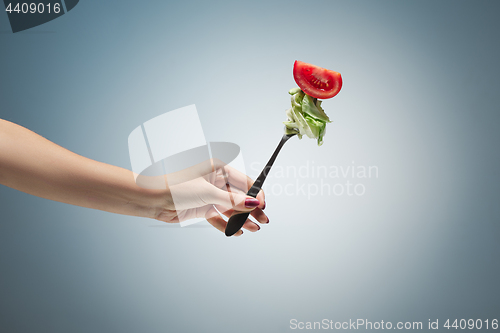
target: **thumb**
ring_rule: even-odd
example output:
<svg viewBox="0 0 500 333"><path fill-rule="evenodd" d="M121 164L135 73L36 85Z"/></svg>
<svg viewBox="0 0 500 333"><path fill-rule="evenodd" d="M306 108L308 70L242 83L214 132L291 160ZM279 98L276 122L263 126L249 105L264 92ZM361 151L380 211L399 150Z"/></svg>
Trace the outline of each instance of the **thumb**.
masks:
<svg viewBox="0 0 500 333"><path fill-rule="evenodd" d="M213 204L219 205L239 211L250 211L254 209L260 205L260 201L257 199L242 193L238 193L225 191L220 189L216 187L213 187L212 194L212 198Z"/></svg>

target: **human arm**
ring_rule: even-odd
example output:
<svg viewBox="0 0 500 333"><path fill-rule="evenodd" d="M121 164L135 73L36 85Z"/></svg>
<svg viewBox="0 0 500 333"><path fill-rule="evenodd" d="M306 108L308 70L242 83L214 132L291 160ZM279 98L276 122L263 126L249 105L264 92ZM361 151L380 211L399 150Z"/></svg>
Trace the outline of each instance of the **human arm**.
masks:
<svg viewBox="0 0 500 333"><path fill-rule="evenodd" d="M37 196L74 205L106 211L114 213L158 219L167 222L177 222L176 218L170 218L181 208L175 206L172 199L172 189L168 186L164 189L146 189L136 185L132 171L86 158L70 151L21 126L5 120L0 120L0 184ZM187 200L193 207L182 207L185 210L197 208L200 214L200 208L192 205L203 204L209 208L214 205L227 205L219 191L221 188L211 184L207 176L200 175L200 179L192 179L190 184L180 183L175 185L175 193L186 193ZM213 210L207 209L205 213L211 213L206 219L220 230L224 224L220 216L215 216ZM267 218L260 209L265 206L263 194L260 194L258 208L253 214L261 222L265 222ZM243 203L234 208L238 210L254 210L256 207L245 207ZM254 231L260 229L248 220L247 229ZM195 184L194 188L186 186ZM169 221L164 217L169 215Z"/></svg>

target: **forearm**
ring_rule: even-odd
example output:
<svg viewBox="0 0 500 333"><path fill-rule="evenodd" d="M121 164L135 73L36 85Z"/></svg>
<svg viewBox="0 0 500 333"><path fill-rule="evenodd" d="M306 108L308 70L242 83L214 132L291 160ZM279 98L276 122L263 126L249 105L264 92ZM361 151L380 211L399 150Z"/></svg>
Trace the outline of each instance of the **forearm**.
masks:
<svg viewBox="0 0 500 333"><path fill-rule="evenodd" d="M152 190L144 189L136 185L132 172L128 170L89 159L73 153L20 126L0 119L0 184L37 196L66 203L120 214L149 217L154 218L162 201L166 199L166 190Z"/></svg>

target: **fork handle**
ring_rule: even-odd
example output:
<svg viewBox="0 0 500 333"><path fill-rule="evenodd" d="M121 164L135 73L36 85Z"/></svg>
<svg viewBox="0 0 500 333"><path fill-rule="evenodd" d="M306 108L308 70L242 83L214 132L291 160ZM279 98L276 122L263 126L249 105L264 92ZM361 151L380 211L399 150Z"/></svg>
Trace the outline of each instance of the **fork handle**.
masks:
<svg viewBox="0 0 500 333"><path fill-rule="evenodd" d="M255 198L258 194L261 189L264 182L272 166L276 159L279 152L288 139L289 139L296 134L289 135L285 134L278 145L273 154L264 168L252 186L247 193L247 195ZM229 219L225 231L226 236L232 236L241 229L243 225L246 221L250 213L251 212L234 212L232 216Z"/></svg>

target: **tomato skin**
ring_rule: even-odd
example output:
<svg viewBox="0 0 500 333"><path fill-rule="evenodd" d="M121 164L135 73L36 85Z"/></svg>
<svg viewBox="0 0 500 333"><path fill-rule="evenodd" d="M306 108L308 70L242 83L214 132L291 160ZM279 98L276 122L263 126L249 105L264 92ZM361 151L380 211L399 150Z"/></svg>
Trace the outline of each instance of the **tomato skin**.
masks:
<svg viewBox="0 0 500 333"><path fill-rule="evenodd" d="M296 60L294 64L293 72L294 78L297 84L301 89L305 93L315 98L322 99L326 99L331 98L338 94L342 87L342 78L340 73L323 68Z"/></svg>

